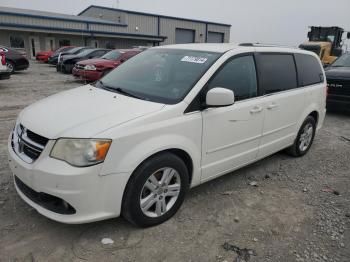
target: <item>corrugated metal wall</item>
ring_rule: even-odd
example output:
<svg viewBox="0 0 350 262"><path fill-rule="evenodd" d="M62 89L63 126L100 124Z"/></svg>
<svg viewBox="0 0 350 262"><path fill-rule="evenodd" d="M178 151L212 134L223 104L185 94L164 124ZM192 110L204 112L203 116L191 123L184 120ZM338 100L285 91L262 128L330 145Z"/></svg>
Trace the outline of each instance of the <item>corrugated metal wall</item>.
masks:
<svg viewBox="0 0 350 262"><path fill-rule="evenodd" d="M158 35L158 17L156 16L136 14L118 11L119 10L112 10L96 7L91 7L82 14L82 16L94 17L112 21L126 23L128 27L114 27L114 30L111 26L97 25L90 25L91 29L98 30L112 30L115 32L124 32L136 34ZM196 31L195 40L197 43L205 42L206 34L206 23L193 21L189 21L175 18L167 18L160 16L160 35L168 37L163 44L175 44L175 32L176 28L190 29ZM219 25L208 23L208 31L224 33L224 42L229 42L230 38L230 26ZM135 30L137 26L139 30Z"/></svg>
<svg viewBox="0 0 350 262"><path fill-rule="evenodd" d="M143 15L138 15L130 14L123 12L116 11L103 9L94 7L87 10L84 16L93 17L116 22L120 22L129 25L125 27L117 26L95 25L91 25L90 28L94 30L105 30L113 32L117 32L132 33L136 34L138 33L148 35L157 35L158 31L157 26L158 21L156 17L152 17ZM138 29L137 31L136 26Z"/></svg>
<svg viewBox="0 0 350 262"><path fill-rule="evenodd" d="M205 41L205 35L206 25L203 23L198 23L186 21L171 19L165 18L161 18L160 23L160 29L161 35L164 35L168 37L163 44L175 44L175 34L176 28L187 29L195 30L195 42L200 43L206 42Z"/></svg>
<svg viewBox="0 0 350 262"><path fill-rule="evenodd" d="M59 47L59 40L69 40L71 45L81 46L90 44L90 39L96 39L100 41L99 47L106 47L107 42L112 41L117 48L128 48L139 45L153 45L155 40L145 40L145 35L152 36L148 39L157 39L157 36L165 36L168 38L160 45L175 44L175 33L177 28L194 30L195 34L194 42L201 43L206 41L207 34L206 30L213 32L217 32L224 33L224 42L229 42L230 38L230 27L224 25L214 24L198 21L190 21L185 19L135 13L116 10L112 10L96 7L92 7L85 11L82 16L92 17L123 24L124 25L112 25L90 22L65 20L15 15L0 15L0 44L10 46L9 35L19 35L23 38L25 45L24 51L29 55L29 36L39 36L39 47L35 47L37 51L46 50L46 37L55 37L55 47ZM110 35L107 33L123 33L132 35ZM82 32L88 30L95 31L92 37L90 32ZM144 35L138 38L137 34ZM61 30L54 30L58 28Z"/></svg>
<svg viewBox="0 0 350 262"><path fill-rule="evenodd" d="M76 29L86 29L86 23L81 22L65 21L46 19L42 18L26 17L7 15L1 15L0 18L0 23L7 23L12 24L27 25L42 26L54 28Z"/></svg>

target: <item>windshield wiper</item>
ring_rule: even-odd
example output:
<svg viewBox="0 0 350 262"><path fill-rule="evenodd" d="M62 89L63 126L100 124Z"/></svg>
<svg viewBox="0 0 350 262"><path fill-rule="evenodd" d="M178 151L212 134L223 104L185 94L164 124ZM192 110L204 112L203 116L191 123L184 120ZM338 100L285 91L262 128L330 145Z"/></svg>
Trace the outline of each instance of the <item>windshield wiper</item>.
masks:
<svg viewBox="0 0 350 262"><path fill-rule="evenodd" d="M95 86L109 91L115 92L131 97L143 100L145 100L145 98L135 95L131 93L120 87L111 87L106 85L100 80L98 80Z"/></svg>
<svg viewBox="0 0 350 262"><path fill-rule="evenodd" d="M123 94L127 96L143 100L145 100L145 98L138 96L129 92L122 88L118 87L114 88L113 89L119 93Z"/></svg>

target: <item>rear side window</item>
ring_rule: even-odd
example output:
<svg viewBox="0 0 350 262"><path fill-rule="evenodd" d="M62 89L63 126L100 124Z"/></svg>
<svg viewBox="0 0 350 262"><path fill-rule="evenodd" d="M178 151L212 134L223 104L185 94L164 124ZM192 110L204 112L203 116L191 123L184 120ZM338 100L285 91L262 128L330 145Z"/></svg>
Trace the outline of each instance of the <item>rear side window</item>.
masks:
<svg viewBox="0 0 350 262"><path fill-rule="evenodd" d="M300 85L303 86L311 85L324 82L324 78L323 71L319 62L316 58L310 55L300 54L295 54L295 57L298 70Z"/></svg>
<svg viewBox="0 0 350 262"><path fill-rule="evenodd" d="M258 59L259 63L259 75L261 83L261 90L262 94L269 94L283 91L291 89L297 88L297 76L295 64L294 60L293 55L289 54L260 54Z"/></svg>
<svg viewBox="0 0 350 262"><path fill-rule="evenodd" d="M100 57L106 53L106 50L100 50L95 52L94 52L90 55L93 57Z"/></svg>

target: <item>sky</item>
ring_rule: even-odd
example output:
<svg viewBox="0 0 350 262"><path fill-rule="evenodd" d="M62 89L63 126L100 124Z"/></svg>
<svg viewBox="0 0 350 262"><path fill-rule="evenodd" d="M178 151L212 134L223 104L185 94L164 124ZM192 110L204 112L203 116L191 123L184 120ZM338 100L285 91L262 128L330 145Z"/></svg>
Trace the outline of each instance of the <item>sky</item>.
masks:
<svg viewBox="0 0 350 262"><path fill-rule="evenodd" d="M121 0L60 0L56 1L50 0L0 0L0 6L4 6L31 9L70 14L77 14L91 4L124 9L173 16L227 23L232 25L230 41L237 43L248 42L297 46L307 39L308 26L314 25L321 26L338 26L342 27L346 30L350 31L350 0L344 0L235 0ZM350 50L350 41L347 41L349 48Z"/></svg>

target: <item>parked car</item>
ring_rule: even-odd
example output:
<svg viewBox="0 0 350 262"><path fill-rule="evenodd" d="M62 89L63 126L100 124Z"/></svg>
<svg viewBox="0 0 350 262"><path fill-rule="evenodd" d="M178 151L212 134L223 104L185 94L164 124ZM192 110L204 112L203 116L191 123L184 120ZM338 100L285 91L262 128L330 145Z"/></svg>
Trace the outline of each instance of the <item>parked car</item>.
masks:
<svg viewBox="0 0 350 262"><path fill-rule="evenodd" d="M67 51L75 47L73 46L64 46L59 48L54 51L42 51L37 53L36 56L36 60L40 62L47 63L50 57L65 51Z"/></svg>
<svg viewBox="0 0 350 262"><path fill-rule="evenodd" d="M113 50L107 53L100 58L90 59L81 61L75 64L75 66L72 71L73 75L83 80L94 81L98 80L105 75L117 67L121 64L137 54L141 53L141 50L135 49L121 49L117 50Z"/></svg>
<svg viewBox="0 0 350 262"><path fill-rule="evenodd" d="M11 74L7 67L6 62L6 60L5 53L0 51L0 80L5 79L9 79Z"/></svg>
<svg viewBox="0 0 350 262"><path fill-rule="evenodd" d="M328 85L327 109L333 110L350 111L350 54L346 53L340 57L326 69L326 74Z"/></svg>
<svg viewBox="0 0 350 262"><path fill-rule="evenodd" d="M172 217L181 206L188 189L233 171L286 148L291 155L298 157L305 155L309 151L316 133L322 126L325 115L327 85L322 65L316 54L304 50L274 47L242 46L231 44L185 44L151 48L130 59L92 85L85 85L44 99L28 107L21 112L8 142L9 163L14 176L15 188L22 199L42 214L54 220L67 223L79 223L96 221L121 215L134 224L145 227L159 224Z"/></svg>
<svg viewBox="0 0 350 262"><path fill-rule="evenodd" d="M61 59L64 55L68 55L77 54L82 51L89 48L87 47L72 47L74 48L69 48L66 50L61 51L59 52L55 52L50 58L49 56L48 62L49 64L54 65L56 66L60 58Z"/></svg>
<svg viewBox="0 0 350 262"><path fill-rule="evenodd" d="M28 60L23 54L18 51L4 46L0 46L0 51L4 52L6 57L6 61L7 67L11 74L17 71L24 70L28 69L29 65L29 61Z"/></svg>
<svg viewBox="0 0 350 262"><path fill-rule="evenodd" d="M72 71L76 63L80 61L89 59L98 58L102 56L110 51L110 49L93 48L91 49L87 49L75 55L65 55L59 62L56 67L58 72L59 71L65 73L72 73Z"/></svg>

